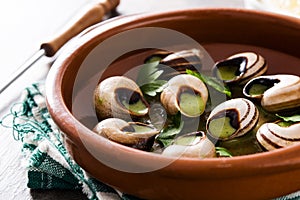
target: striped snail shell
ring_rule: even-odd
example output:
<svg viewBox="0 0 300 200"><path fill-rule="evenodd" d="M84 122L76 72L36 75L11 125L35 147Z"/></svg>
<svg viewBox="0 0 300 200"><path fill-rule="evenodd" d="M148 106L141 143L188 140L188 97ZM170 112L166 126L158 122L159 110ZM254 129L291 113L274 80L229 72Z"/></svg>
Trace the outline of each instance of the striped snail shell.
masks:
<svg viewBox="0 0 300 200"><path fill-rule="evenodd" d="M296 123L287 127L283 127L276 123L265 123L259 128L257 132L256 137L258 141L265 149L270 151L271 150L277 149L289 146L300 143L300 123Z"/></svg>
<svg viewBox="0 0 300 200"><path fill-rule="evenodd" d="M182 74L174 77L169 80L166 88L162 92L160 98L162 104L166 110L169 114L174 115L179 112L185 116L190 117L198 117L204 112L205 108L208 98L208 91L205 84L199 79L191 75L186 74Z"/></svg>
<svg viewBox="0 0 300 200"><path fill-rule="evenodd" d="M178 157L183 156L181 157L198 158L209 158L216 157L216 153L214 144L208 139L204 133L205 132L198 131L200 132L195 132L186 134L179 137L175 139L175 141L162 152L162 155L169 156Z"/></svg>
<svg viewBox="0 0 300 200"><path fill-rule="evenodd" d="M187 49L189 50L175 51L177 52L162 51L158 51L147 57L144 62L146 63L155 61L159 61L159 65L157 66L158 70L162 70L162 74L160 75L160 79L168 80L173 77L180 74L185 74L187 69L194 71L200 71L202 67L202 59L203 55L199 49Z"/></svg>
<svg viewBox="0 0 300 200"><path fill-rule="evenodd" d="M94 92L94 103L97 116L100 120L113 117L117 118L126 119L131 119L131 117L140 117L144 116L148 113L149 109L149 105L144 98L142 93L138 85L132 80L124 76L114 76L106 79L101 82L97 87Z"/></svg>
<svg viewBox="0 0 300 200"><path fill-rule="evenodd" d="M128 146L142 150L150 150L154 142L154 138L160 131L150 125L138 122L127 122L121 119L115 118L108 118L103 120L96 125L93 130L96 133L107 138L112 141Z"/></svg>
<svg viewBox="0 0 300 200"><path fill-rule="evenodd" d="M261 99L261 103L262 107L268 111L273 112L277 112L296 108L300 107L300 77L295 75L283 74L276 75L267 75L258 77L251 80L247 83L243 89L243 94L247 97L257 99Z"/></svg>
<svg viewBox="0 0 300 200"><path fill-rule="evenodd" d="M254 52L244 52L242 53L235 54L225 59L218 62L217 62L213 68L213 74L224 82L227 83L233 83L244 84L251 79L255 77L259 76L263 74L267 71L268 66L266 60L260 55Z"/></svg>
<svg viewBox="0 0 300 200"><path fill-rule="evenodd" d="M235 98L237 99L232 99L224 102L215 107L210 114L207 121L206 126L207 133L213 137L219 140L227 140L244 135L245 134L255 127L258 121L259 113L255 105L250 101L246 99L242 98Z"/></svg>

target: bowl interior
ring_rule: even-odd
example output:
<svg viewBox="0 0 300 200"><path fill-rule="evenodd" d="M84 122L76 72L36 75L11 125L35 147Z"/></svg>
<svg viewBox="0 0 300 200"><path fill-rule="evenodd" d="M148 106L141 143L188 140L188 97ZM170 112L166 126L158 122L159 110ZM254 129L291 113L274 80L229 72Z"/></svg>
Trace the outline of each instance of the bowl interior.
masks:
<svg viewBox="0 0 300 200"><path fill-rule="evenodd" d="M223 59L235 53L246 51L254 51L265 57L269 65L268 74L275 74L284 73L300 75L299 67L300 63L300 22L296 19L280 15L247 10L231 9L198 9L182 11L123 17L94 26L81 35L70 45L69 50L62 53L53 66L53 72L48 76L49 87L52 92L48 96L50 110L54 114L54 119L70 138L76 140L81 137L79 131L74 131L68 123L82 128L92 134L91 130L98 121L95 112L93 104L93 93L96 86L102 79L115 75L136 75L135 67L142 64L145 56L150 55L154 49L184 49L188 47L203 48L209 54L208 63ZM183 35L183 39L177 40L168 35L170 30ZM61 117L67 117L68 122L62 122ZM149 41L156 44L149 46ZM166 40L169 36L172 40Z"/></svg>
<svg viewBox="0 0 300 200"><path fill-rule="evenodd" d="M283 73L300 75L299 68L300 64L299 37L299 22L294 19L276 15L257 13L252 11L242 12L238 10L229 11L227 10L201 10L201 12L193 10L194 11L186 11L163 14L143 16L134 16L110 22L114 27L102 25L95 27L87 33L82 35L78 43L82 43L64 66L65 71L62 77L62 93L64 102L68 108L78 120L90 129L97 123L93 106L92 93L97 83L107 77L115 75L124 75L135 78L136 76L136 70L132 70L142 64L145 57L151 54L155 48L170 49L176 49L197 48L197 45L204 48L212 59L208 61L210 67L212 62L223 59L235 53L246 51L254 51L265 57L269 65L268 74L278 74ZM152 30L158 27L173 30L191 38L192 42L188 40L182 39L179 41L172 39L166 42L164 36L161 32L166 30ZM132 41L133 38L138 38L135 43L126 41ZM147 40L156 44L151 46ZM122 33L129 32L130 37ZM198 44L186 44L196 41ZM149 28L144 30L139 28ZM167 29L165 34L169 34ZM157 34L154 38L151 36ZM139 36L142 32L143 36Z"/></svg>

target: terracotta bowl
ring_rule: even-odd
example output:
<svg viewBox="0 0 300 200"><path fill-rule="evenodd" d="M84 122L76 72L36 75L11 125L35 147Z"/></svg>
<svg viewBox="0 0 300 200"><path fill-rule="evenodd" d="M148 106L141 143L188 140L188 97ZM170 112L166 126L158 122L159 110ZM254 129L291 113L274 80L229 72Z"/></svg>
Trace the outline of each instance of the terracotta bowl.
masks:
<svg viewBox="0 0 300 200"><path fill-rule="evenodd" d="M160 28L167 31L171 30L189 37L199 43L207 50L214 60L218 60L239 51L252 50L261 53L268 60L270 68L268 73L290 73L300 75L300 20L274 14L236 9L192 9L162 13L145 14L121 17L98 24L90 28L76 38L64 48L49 73L46 84L47 104L52 117L59 127L65 134L65 142L69 151L77 163L91 175L103 182L116 188L123 192L147 199L267 199L289 194L300 189L300 145L273 151L228 158L195 159L181 158L176 159L138 150L117 144L97 135L91 131L96 122L92 101L93 90L102 78L114 75L123 75L141 63L148 50L158 45L162 47L183 45L180 40L171 40L174 44L153 38L154 46L149 45L153 29ZM131 30L139 32L130 33L129 37L121 35ZM161 37L170 38L171 35L161 33ZM144 51L139 42L144 46Z"/></svg>

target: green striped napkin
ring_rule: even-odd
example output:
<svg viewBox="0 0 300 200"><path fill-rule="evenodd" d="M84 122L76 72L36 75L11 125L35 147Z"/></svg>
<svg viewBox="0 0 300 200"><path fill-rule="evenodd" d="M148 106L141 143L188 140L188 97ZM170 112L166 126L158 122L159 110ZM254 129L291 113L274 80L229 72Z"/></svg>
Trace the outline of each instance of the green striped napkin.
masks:
<svg viewBox="0 0 300 200"><path fill-rule="evenodd" d="M44 87L42 83L38 83L32 85L24 90L22 94L20 103L16 103L12 106L8 115L4 116L1 122L1 125L13 130L13 135L15 139L22 142L22 150L27 171L28 179L27 186L32 189L69 189L80 190L87 195L88 199L96 200L99 199L127 199L138 199L129 195L123 194L87 175L83 169L70 157L63 144L63 140L61 132L51 118L47 109L44 96Z"/></svg>

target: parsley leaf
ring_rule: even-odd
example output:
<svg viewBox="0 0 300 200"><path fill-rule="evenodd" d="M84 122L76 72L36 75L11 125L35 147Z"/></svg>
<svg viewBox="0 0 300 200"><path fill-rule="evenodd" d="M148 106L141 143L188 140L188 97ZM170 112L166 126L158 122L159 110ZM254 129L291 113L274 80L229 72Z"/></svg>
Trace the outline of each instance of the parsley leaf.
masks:
<svg viewBox="0 0 300 200"><path fill-rule="evenodd" d="M171 117L172 124L170 124L163 129L162 129L161 133L157 136L156 140L161 143L162 143L164 147L166 147L172 144L176 136L180 133L182 129L184 124L183 120L181 120L181 116L179 112L178 114Z"/></svg>
<svg viewBox="0 0 300 200"><path fill-rule="evenodd" d="M286 116L281 116L277 114L275 115L284 121L282 121L277 123L279 126L284 127L288 127L296 123L300 122L300 115L298 114L292 116L284 117Z"/></svg>
<svg viewBox="0 0 300 200"><path fill-rule="evenodd" d="M231 152L225 148L223 147L216 147L215 150L216 148L216 152L219 157L232 157Z"/></svg>
<svg viewBox="0 0 300 200"><path fill-rule="evenodd" d="M160 61L151 61L153 62L149 62L142 65L139 71L137 81L136 81L138 85L142 85L153 82L154 81L163 73L163 70L160 70L156 67L158 67Z"/></svg>
<svg viewBox="0 0 300 200"><path fill-rule="evenodd" d="M162 92L165 87L166 87L167 83L167 81L163 80L155 80L149 83L147 83L141 86L140 88L144 94L146 94L150 96L154 96L158 93Z"/></svg>
<svg viewBox="0 0 300 200"><path fill-rule="evenodd" d="M286 122L300 122L300 115L299 114L287 117L281 116L277 114L275 115L280 118Z"/></svg>
<svg viewBox="0 0 300 200"><path fill-rule="evenodd" d="M186 73L194 76L200 79L201 81L210 86L216 90L227 95L229 97L231 97L231 93L230 89L221 82L216 78L204 75L205 74L201 74L188 69L187 68Z"/></svg>
<svg viewBox="0 0 300 200"><path fill-rule="evenodd" d="M163 70L158 69L159 63L160 63L160 59L156 58L142 65L139 72L137 80L137 84L139 85L142 92L150 96L156 96L156 94L162 92L166 85L167 81L158 79L159 77L163 72Z"/></svg>

